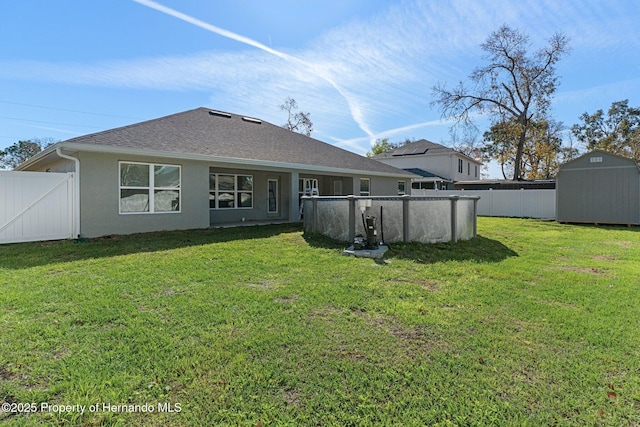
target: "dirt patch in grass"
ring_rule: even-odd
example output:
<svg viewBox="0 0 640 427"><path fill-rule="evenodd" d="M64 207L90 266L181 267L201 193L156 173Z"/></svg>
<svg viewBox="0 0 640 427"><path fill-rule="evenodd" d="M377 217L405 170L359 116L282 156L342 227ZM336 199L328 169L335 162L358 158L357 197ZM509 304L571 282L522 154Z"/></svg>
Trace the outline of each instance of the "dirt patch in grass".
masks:
<svg viewBox="0 0 640 427"><path fill-rule="evenodd" d="M320 319L324 321L328 321L331 322L336 316L340 315L342 311L338 308L332 305L328 305L328 306L317 308L312 311L308 317L312 319Z"/></svg>
<svg viewBox="0 0 640 427"><path fill-rule="evenodd" d="M425 326L406 326L394 319L372 316L365 313L359 313L359 316L364 319L367 323L386 333L390 334L398 340L402 342L402 346L405 350L407 355L412 357L418 354L424 355L434 350L443 350L448 347L446 343L432 331Z"/></svg>
<svg viewBox="0 0 640 427"><path fill-rule="evenodd" d="M609 255L597 255L592 258L592 259L598 261L615 261L617 258L613 256Z"/></svg>
<svg viewBox="0 0 640 427"><path fill-rule="evenodd" d="M165 288L167 289L160 290L157 295L160 297L167 297L171 296L184 294L186 292L183 290L176 290L172 288Z"/></svg>
<svg viewBox="0 0 640 427"><path fill-rule="evenodd" d="M275 281L268 279L264 279L257 282L251 283L247 283L246 286L247 286L254 289L261 290L273 290L277 288L277 284Z"/></svg>
<svg viewBox="0 0 640 427"><path fill-rule="evenodd" d="M554 300L542 300L541 298L540 302L548 306L555 307L559 307L577 310L578 308L575 304Z"/></svg>
<svg viewBox="0 0 640 427"><path fill-rule="evenodd" d="M15 378L15 374L14 374L8 370L5 366L0 365L0 380L6 381Z"/></svg>
<svg viewBox="0 0 640 427"><path fill-rule="evenodd" d="M614 245L619 246L623 248L628 249L632 247L633 246L633 242L629 241L605 241L604 244Z"/></svg>
<svg viewBox="0 0 640 427"><path fill-rule="evenodd" d="M606 270L601 268L593 267L585 267L567 266L563 266L558 268L559 270L564 271L569 271L588 274L595 275L606 275Z"/></svg>
<svg viewBox="0 0 640 427"><path fill-rule="evenodd" d="M286 389L288 390L283 390L283 396L288 406L299 406L301 402L300 400L301 396L301 392L300 391L295 389L291 390L292 389Z"/></svg>
<svg viewBox="0 0 640 427"><path fill-rule="evenodd" d="M443 305L438 307L439 308L442 310L448 311L453 310L458 310L466 308L462 305Z"/></svg>
<svg viewBox="0 0 640 427"><path fill-rule="evenodd" d="M274 303L287 304L293 303L301 298L298 295L294 294L286 297L282 297L274 299Z"/></svg>
<svg viewBox="0 0 640 427"><path fill-rule="evenodd" d="M404 283L418 286L430 292L435 292L439 290L439 286L441 283L441 281L434 279L398 279L392 278L394 279L387 279L386 282L393 283Z"/></svg>

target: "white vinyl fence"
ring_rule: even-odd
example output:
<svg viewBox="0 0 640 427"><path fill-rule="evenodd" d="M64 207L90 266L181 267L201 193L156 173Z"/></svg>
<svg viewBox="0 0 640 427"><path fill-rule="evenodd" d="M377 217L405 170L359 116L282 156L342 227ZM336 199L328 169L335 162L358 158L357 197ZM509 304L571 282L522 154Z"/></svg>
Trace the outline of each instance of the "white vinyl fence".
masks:
<svg viewBox="0 0 640 427"><path fill-rule="evenodd" d="M531 218L552 219L556 219L556 190L552 189L518 190L420 190L412 189L412 196L429 196L429 197L450 195L467 196L480 196L477 207L477 215L482 216Z"/></svg>
<svg viewBox="0 0 640 427"><path fill-rule="evenodd" d="M74 189L74 173L57 173L0 171L0 244L6 243L51 240L75 238Z"/></svg>

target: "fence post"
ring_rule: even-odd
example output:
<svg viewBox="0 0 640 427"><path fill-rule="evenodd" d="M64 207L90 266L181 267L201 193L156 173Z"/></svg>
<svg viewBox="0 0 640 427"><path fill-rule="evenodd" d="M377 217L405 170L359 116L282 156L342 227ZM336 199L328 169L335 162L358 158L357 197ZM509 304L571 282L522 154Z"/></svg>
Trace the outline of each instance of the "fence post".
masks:
<svg viewBox="0 0 640 427"><path fill-rule="evenodd" d="M451 242L457 242L457 202L460 196L450 196L451 206Z"/></svg>
<svg viewBox="0 0 640 427"><path fill-rule="evenodd" d="M317 200L318 202L317 196L313 196L311 197L312 205L312 212L313 210L312 219L312 231L313 233L317 233L318 223L317 219L318 217L318 209Z"/></svg>
<svg viewBox="0 0 640 427"><path fill-rule="evenodd" d="M477 205L480 198L481 197L475 197L473 201L473 238L477 237Z"/></svg>
<svg viewBox="0 0 640 427"><path fill-rule="evenodd" d="M409 242L410 240L409 207L410 209L409 202L412 196L408 195L404 195L400 197L402 197L403 214L403 242Z"/></svg>
<svg viewBox="0 0 640 427"><path fill-rule="evenodd" d="M492 194L493 188L489 188L489 216L492 217L493 217L493 192Z"/></svg>
<svg viewBox="0 0 640 427"><path fill-rule="evenodd" d="M355 238L355 202L356 200L354 195L347 195L348 205L348 236L349 242L353 242Z"/></svg>

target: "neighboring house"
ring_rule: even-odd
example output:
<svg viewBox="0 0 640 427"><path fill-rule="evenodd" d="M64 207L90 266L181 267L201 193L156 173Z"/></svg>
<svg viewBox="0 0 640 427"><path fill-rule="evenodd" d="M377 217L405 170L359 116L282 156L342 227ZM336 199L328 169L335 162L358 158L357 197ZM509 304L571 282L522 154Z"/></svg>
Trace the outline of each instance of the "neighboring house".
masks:
<svg viewBox="0 0 640 427"><path fill-rule="evenodd" d="M459 181L479 180L482 163L451 148L422 139L402 146L391 151L374 156L373 159L398 168L420 175L420 178L413 180L412 189L453 189L452 183Z"/></svg>
<svg viewBox="0 0 640 427"><path fill-rule="evenodd" d="M640 166L632 159L620 156L599 150L595 150L561 165L556 178L556 218L558 222L612 224L640 225Z"/></svg>
<svg viewBox="0 0 640 427"><path fill-rule="evenodd" d="M71 139L52 145L16 168L24 171L76 172L79 198L77 205L81 237L87 237L164 230L203 228L247 221L263 222L270 221L294 222L300 219L299 199L304 188L316 183L319 195L396 195L402 192L415 175L257 119L203 108L198 109Z"/></svg>

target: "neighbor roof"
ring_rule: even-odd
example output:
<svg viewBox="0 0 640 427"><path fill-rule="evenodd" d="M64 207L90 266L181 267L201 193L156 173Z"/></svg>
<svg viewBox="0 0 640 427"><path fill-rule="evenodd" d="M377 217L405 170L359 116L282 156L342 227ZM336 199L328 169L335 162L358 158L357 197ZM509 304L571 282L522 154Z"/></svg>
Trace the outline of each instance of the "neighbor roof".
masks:
<svg viewBox="0 0 640 427"><path fill-rule="evenodd" d="M130 125L70 139L62 142L59 147L75 151L86 149L93 151L125 151L140 150L147 152L170 154L178 158L191 158L195 156L214 160L225 159L232 159L237 162L244 160L254 164L263 162L272 165L282 164L291 167L313 166L314 169L325 168L332 170L362 171L375 174L401 176L412 176L405 171L359 155L307 136L286 129L259 119L203 108L191 110Z"/></svg>
<svg viewBox="0 0 640 427"><path fill-rule="evenodd" d="M374 159L380 160L394 158L411 156L432 154L430 155L455 153L464 156L477 163L477 161L449 147L429 141L425 139L422 139L417 141L411 142L401 146L395 149L372 157Z"/></svg>
<svg viewBox="0 0 640 427"><path fill-rule="evenodd" d="M440 176L426 170L418 168L404 168L405 171L418 175L423 178L434 178L439 179L445 181L450 181Z"/></svg>

